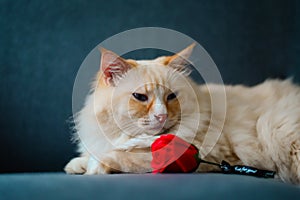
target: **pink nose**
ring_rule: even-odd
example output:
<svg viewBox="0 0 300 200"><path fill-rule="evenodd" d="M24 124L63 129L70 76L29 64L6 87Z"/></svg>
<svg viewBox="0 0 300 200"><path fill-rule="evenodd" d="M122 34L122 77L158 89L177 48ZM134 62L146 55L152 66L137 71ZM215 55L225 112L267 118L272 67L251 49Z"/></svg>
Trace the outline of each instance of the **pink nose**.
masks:
<svg viewBox="0 0 300 200"><path fill-rule="evenodd" d="M165 122L167 118L167 114L160 114L158 115L154 115L157 120L161 123L164 123Z"/></svg>

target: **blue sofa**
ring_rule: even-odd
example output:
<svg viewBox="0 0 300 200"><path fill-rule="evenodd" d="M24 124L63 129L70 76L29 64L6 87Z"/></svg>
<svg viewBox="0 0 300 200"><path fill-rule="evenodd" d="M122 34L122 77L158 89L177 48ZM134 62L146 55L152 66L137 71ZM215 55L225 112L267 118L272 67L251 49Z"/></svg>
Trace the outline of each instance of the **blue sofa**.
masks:
<svg viewBox="0 0 300 200"><path fill-rule="evenodd" d="M123 174L119 174L99 176L84 176L78 175L70 176L60 173L28 173L26 174L8 174L0 176L0 196L2 200L10 199L14 200L21 199L41 199L45 200L64 199L80 200L85 199L175 199L243 199L247 200L258 199L297 199L300 195L300 188L295 186L281 183L275 180L268 180L245 176L217 174L147 174L141 175Z"/></svg>
<svg viewBox="0 0 300 200"><path fill-rule="evenodd" d="M269 198L274 199L297 199L300 195L300 188L271 179L262 179L244 176L216 174L170 174L158 175L148 174L140 175L120 174L100 176L71 176L63 173L63 167L72 157L76 156L74 144L70 142L71 135L69 119L72 115L72 89L78 68L88 53L103 40L122 31L137 27L150 26L170 28L188 35L200 43L209 53L217 65L226 84L240 84L253 85L261 82L267 78L283 78L294 77L295 82L300 83L300 2L296 0L285 1L281 0L251 0L239 1L235 0L221 1L192 0L184 1L177 0L143 1L138 0L120 1L116 0L104 1L82 1L78 0L64 1L19 1L1 0L0 5L0 149L1 154L0 167L0 199L127 199L202 199L238 198L249 199ZM133 52L129 55L135 58L155 58L159 52L149 49L142 52Z"/></svg>

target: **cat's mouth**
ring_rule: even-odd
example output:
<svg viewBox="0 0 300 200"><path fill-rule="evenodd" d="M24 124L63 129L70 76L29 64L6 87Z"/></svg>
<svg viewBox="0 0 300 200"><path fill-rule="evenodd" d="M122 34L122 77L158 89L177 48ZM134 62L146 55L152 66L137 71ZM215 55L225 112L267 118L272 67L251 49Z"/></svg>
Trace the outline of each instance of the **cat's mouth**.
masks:
<svg viewBox="0 0 300 200"><path fill-rule="evenodd" d="M163 127L158 130L160 131L158 131L153 135L157 136L165 134L170 133L170 131L174 126L174 125L170 127L167 127L163 126Z"/></svg>
<svg viewBox="0 0 300 200"><path fill-rule="evenodd" d="M164 124L159 124L153 127L150 127L149 130L151 131L158 132L158 133L163 131L164 129L165 131Z"/></svg>
<svg viewBox="0 0 300 200"><path fill-rule="evenodd" d="M153 136L158 136L170 133L169 130L170 132L170 128L164 128L159 132L157 133Z"/></svg>
<svg viewBox="0 0 300 200"><path fill-rule="evenodd" d="M149 119L146 124L144 119L143 121L138 121L138 126L144 130L142 131L146 131L148 134L155 135L161 135L167 133L171 128L175 126L176 123L170 123L169 120L167 120L163 123L151 123Z"/></svg>
<svg viewBox="0 0 300 200"><path fill-rule="evenodd" d="M150 131L153 135L157 136L169 133L174 131L176 130L173 130L175 126L176 128L177 123L173 122L175 121L169 121L169 120L164 123L157 124L150 126L152 127L147 127L148 131Z"/></svg>

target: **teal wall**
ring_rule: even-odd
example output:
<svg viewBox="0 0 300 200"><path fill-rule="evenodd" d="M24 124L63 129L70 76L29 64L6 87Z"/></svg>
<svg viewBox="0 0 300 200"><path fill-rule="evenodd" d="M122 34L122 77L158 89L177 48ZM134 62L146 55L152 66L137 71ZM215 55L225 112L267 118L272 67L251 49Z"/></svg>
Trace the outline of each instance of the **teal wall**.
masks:
<svg viewBox="0 0 300 200"><path fill-rule="evenodd" d="M0 132L0 149L1 155L0 172L23 171L61 171L64 165L74 154L74 146L70 142L70 125L67 121L72 114L71 107L71 100L72 88L76 73L85 56L98 44L105 39L117 33L133 28L147 26L165 27L179 31L197 40L209 53L219 68L225 83L231 84L240 83L251 85L258 83L269 77L285 78L293 75L296 81L300 81L300 30L299 1L295 0L219 0L155 0L149 1L137 0L119 1L115 0L103 1L93 1L73 0L55 1L25 0L21 1L1 0L0 5Z"/></svg>

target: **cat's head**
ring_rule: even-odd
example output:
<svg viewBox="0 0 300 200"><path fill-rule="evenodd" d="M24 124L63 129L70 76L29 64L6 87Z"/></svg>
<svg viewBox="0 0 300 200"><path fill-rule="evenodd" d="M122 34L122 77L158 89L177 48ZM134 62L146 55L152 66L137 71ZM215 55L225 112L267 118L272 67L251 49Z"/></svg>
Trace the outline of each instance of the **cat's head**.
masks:
<svg viewBox="0 0 300 200"><path fill-rule="evenodd" d="M124 59L111 51L101 48L101 57L100 72L97 81L96 91L98 90L100 94L100 98L105 98L110 100L110 104L115 121L119 127L132 135L145 134L155 135L162 133L179 124L184 115L194 111L197 103L197 98L194 91L194 83L188 77L190 70L187 66L190 63L186 60L190 56L195 45L191 45L182 51L172 56L167 56L159 57L153 60L138 60ZM110 91L110 93L103 93L101 97L101 90Z"/></svg>

